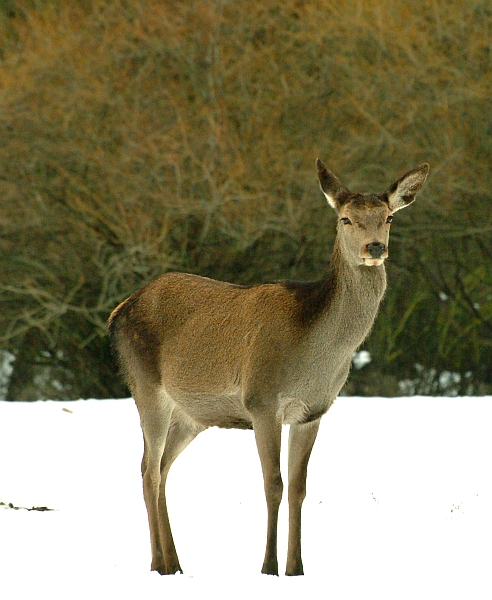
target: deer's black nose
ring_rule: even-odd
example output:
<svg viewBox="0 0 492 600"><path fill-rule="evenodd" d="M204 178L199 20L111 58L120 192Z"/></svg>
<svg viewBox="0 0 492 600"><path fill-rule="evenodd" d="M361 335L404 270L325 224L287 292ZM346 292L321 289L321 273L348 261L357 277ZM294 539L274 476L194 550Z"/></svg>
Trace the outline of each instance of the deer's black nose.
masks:
<svg viewBox="0 0 492 600"><path fill-rule="evenodd" d="M370 243L366 246L369 253L372 258L381 258L386 249L385 245L386 244L374 242L376 243Z"/></svg>

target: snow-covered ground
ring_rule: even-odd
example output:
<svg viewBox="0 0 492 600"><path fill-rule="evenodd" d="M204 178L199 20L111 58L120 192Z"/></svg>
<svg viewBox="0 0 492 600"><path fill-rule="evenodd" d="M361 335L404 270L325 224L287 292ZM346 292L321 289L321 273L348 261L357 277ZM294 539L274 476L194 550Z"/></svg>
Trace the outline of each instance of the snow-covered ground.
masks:
<svg viewBox="0 0 492 600"><path fill-rule="evenodd" d="M185 574L163 577L149 571L150 555L146 514L141 491L140 470L142 443L137 412L131 400L19 403L0 402L0 502L18 507L49 507L52 511L29 511L0 506L0 598L7 600L39 598L141 599L160 598L271 598L390 599L492 598L492 435L492 398L340 398L324 418L310 464L303 522L303 555L306 577L291 578L260 575L265 540L266 518L261 472L252 432L211 429L201 434L178 458L168 480L169 507L176 545ZM285 563L287 526L286 501L282 503L279 527L279 561L282 569ZM286 482L285 456L282 468Z"/></svg>

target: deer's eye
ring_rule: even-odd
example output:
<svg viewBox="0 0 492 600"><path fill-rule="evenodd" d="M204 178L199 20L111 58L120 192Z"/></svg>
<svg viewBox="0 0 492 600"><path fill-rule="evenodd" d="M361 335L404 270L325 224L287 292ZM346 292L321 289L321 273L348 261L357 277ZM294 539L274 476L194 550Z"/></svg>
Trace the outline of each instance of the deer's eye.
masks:
<svg viewBox="0 0 492 600"><path fill-rule="evenodd" d="M346 217L340 219L343 224L347 225L351 225L352 223L350 219Z"/></svg>
<svg viewBox="0 0 492 600"><path fill-rule="evenodd" d="M386 220L386 224L387 222L388 224L392 222L394 218L394 216L393 215L389 215Z"/></svg>

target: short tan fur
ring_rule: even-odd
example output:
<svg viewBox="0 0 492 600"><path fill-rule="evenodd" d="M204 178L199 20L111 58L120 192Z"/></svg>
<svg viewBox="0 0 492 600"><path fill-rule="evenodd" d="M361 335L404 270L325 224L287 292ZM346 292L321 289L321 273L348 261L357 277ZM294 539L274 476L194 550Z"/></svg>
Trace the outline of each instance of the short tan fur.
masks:
<svg viewBox="0 0 492 600"><path fill-rule="evenodd" d="M167 273L137 291L114 310L109 321L112 344L139 412L144 439L142 470L144 495L149 521L152 552L152 569L168 575L181 570L170 528L164 489L170 466L182 450L202 431L210 426L253 429L263 473L268 515L266 550L262 572L277 575L277 521L283 486L280 470L281 424L290 423L288 477L289 531L286 575L303 575L301 552L301 506L305 496L307 467L322 415L328 410L348 377L352 356L371 329L386 288L385 259L388 255L389 229L394 212L411 204L427 178L429 167L425 163L402 176L382 194L361 194L350 192L318 158L317 164L320 187L339 218L336 240L326 278L313 283L281 282L244 287L183 273Z"/></svg>

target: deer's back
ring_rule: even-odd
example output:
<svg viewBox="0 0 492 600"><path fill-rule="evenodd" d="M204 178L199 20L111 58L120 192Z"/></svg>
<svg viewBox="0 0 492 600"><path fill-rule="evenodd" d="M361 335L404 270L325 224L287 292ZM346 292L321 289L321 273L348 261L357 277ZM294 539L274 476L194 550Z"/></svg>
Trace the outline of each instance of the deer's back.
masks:
<svg viewBox="0 0 492 600"><path fill-rule="evenodd" d="M191 379L199 380L198 371L205 368L221 376L225 375L224 370L237 372L246 358L250 359L252 352L261 352L262 347L271 354L273 350L272 345L280 352L280 346L290 344L295 337L295 325L293 316L295 301L293 295L280 284L268 284L246 287L221 282L197 276L179 273L168 273L144 286L116 308L110 319L110 331L114 346L125 368L125 360L129 354L138 358L144 368L158 379L163 376L168 380L178 376L182 378L190 371L188 384L192 384Z"/></svg>

